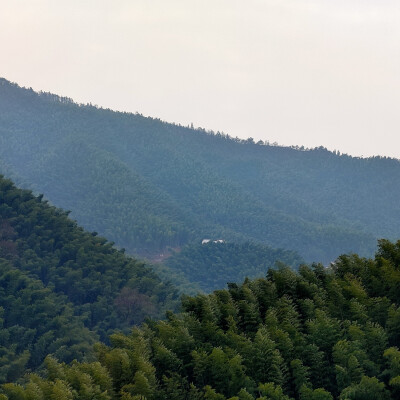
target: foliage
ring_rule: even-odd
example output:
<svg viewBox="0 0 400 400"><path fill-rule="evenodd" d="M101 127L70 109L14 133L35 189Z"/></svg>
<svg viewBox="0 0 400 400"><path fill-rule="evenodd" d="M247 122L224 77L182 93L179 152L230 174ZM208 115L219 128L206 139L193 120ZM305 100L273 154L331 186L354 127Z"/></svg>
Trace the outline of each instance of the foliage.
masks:
<svg viewBox="0 0 400 400"><path fill-rule="evenodd" d="M98 232L132 253L148 256L163 255L168 247L177 247L206 238L221 238L231 242L255 241L272 247L296 250L306 261L320 260L325 263L331 262L340 254L352 251L364 256L373 255L377 237L400 238L400 228L393 215L399 215L400 164L398 160L379 158L361 159L329 152L322 148L308 150L274 146L235 139L223 134L191 129L135 114L118 113L86 105L75 104L71 100L46 93L37 93L0 79L0 170L20 184L46 196L55 205L72 211L72 216L88 230Z"/></svg>
<svg viewBox="0 0 400 400"><path fill-rule="evenodd" d="M62 393L62 398L81 399L214 400L302 400L399 399L400 350L396 346L398 336L393 334L389 322L398 308L398 294L394 289L399 266L400 242L381 241L375 259L364 259L355 255L341 256L331 268L325 268L318 264L303 266L296 272L282 265L274 270L270 269L266 277L253 280L246 279L242 285L230 283L228 289L182 298L182 314L168 312L166 321L148 321L139 328L135 328L127 335L120 333L110 336L110 346L98 343L95 348L97 362L58 363L52 356L46 359L46 369L42 375L32 374L27 376L24 384L9 383L3 386L4 399L28 399L53 398L55 393ZM378 278L382 282L379 287L373 284Z"/></svg>
<svg viewBox="0 0 400 400"><path fill-rule="evenodd" d="M192 282L195 286L206 292L209 292L223 287L229 282L236 282L244 280L247 277L252 278L264 276L269 268L274 267L277 262L281 262L296 269L303 261L295 252L278 249L273 249L264 245L249 242L240 244L234 243L218 243L210 242L205 244L193 244L186 246L179 252L174 252L171 257L167 258L163 263L174 273L182 274L186 280Z"/></svg>
<svg viewBox="0 0 400 400"><path fill-rule="evenodd" d="M161 317L165 310L176 306L177 294L171 285L162 283L158 277L141 263L116 250L105 239L84 231L62 211L51 206L28 191L17 189L10 181L0 177L0 382L16 380L28 370L36 370L42 363L47 354L52 354L62 362L93 360L92 345L100 339L104 341L116 329L128 331L131 325L141 323L145 317Z"/></svg>

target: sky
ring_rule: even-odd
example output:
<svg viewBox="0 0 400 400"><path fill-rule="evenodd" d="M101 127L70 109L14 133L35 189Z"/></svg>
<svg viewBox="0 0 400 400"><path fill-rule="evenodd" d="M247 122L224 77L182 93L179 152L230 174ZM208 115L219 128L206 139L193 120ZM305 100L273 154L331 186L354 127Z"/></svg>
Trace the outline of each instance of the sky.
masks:
<svg viewBox="0 0 400 400"><path fill-rule="evenodd" d="M400 158L400 2L396 0L155 0L12 0L0 0L0 76L24 86L73 98L76 102L91 103L114 110L136 112L163 120L227 133L232 136L309 147L321 146L356 156L382 155Z"/></svg>

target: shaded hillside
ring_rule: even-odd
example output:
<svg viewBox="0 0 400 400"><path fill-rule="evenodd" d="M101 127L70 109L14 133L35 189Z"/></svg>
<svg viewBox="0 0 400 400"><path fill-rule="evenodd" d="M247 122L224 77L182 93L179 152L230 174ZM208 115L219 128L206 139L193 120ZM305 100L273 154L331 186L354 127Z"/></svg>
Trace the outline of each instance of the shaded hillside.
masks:
<svg viewBox="0 0 400 400"><path fill-rule="evenodd" d="M253 278L265 276L269 268L274 267L278 261L296 269L303 261L295 252L278 249L273 249L264 245L252 243L234 244L236 243L217 243L211 242L204 244L193 244L186 246L179 252L174 252L171 257L167 258L163 263L174 273L182 274L185 279L204 291L207 292L225 287L228 282L238 282L243 281L245 277Z"/></svg>
<svg viewBox="0 0 400 400"><path fill-rule="evenodd" d="M46 195L53 204L72 211L72 216L88 229L97 231L133 253L154 254L169 246L174 247L207 237L220 237L228 241L243 242L250 240L274 247L297 250L306 260L332 261L341 253L352 251L365 255L374 253L376 237L400 237L400 226L392 215L399 215L400 164L397 160L377 158L361 159L337 155L322 149L307 151L256 144L251 140L244 141L234 140L224 135L186 128L138 115L116 112L75 104L69 99L21 88L3 79L0 83L0 167L21 184Z"/></svg>
<svg viewBox="0 0 400 400"><path fill-rule="evenodd" d="M175 309L178 295L172 286L164 283L147 267L113 248L105 239L85 231L67 217L67 213L48 205L40 196L35 198L30 191L17 189L10 181L0 176L0 381L13 380L22 374L25 368L35 369L40 366L47 354L52 353L60 360L66 361L91 359L92 355L92 346L96 340L107 340L109 334L116 330L127 330L134 324L140 324L146 316L162 317L167 309Z"/></svg>
<svg viewBox="0 0 400 400"><path fill-rule="evenodd" d="M228 289L216 291L212 294L183 298L182 305L184 312L180 314L169 313L167 321L152 321L134 329L129 335L115 334L110 337L111 346L100 344L95 346L97 362L62 364L52 357L46 357L46 374L27 376L27 383L23 386L12 384L3 385L4 400L18 400L52 398L81 400L91 398L107 400L119 399L128 400L257 400L394 400L400 397L400 273L400 244L381 240L375 259L363 259L356 255L341 256L329 270L320 264L300 267L298 273L284 266L276 270L270 269L266 278L247 280L242 284L230 284Z"/></svg>

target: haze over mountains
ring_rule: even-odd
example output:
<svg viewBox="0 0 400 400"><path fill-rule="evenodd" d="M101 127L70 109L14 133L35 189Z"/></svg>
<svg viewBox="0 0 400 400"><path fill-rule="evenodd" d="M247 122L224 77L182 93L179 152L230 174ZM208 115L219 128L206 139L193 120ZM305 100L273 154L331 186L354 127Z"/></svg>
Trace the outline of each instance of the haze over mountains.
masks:
<svg viewBox="0 0 400 400"><path fill-rule="evenodd" d="M55 205L71 211L71 216L86 228L100 233L132 253L149 256L161 253L168 247L178 247L207 238L238 242L254 241L274 247L295 250L307 261L332 261L340 254L353 251L365 256L373 254L377 237L395 238L400 236L400 225L395 217L400 214L400 164L398 160L378 157L363 159L332 153L323 148L304 150L255 143L251 140L236 140L221 134L169 124L156 119L76 104L69 99L45 93L37 93L0 79L0 171L20 184L46 196Z"/></svg>
<svg viewBox="0 0 400 400"><path fill-rule="evenodd" d="M0 175L0 400L85 400L257 400L394 400L400 397L400 241L379 240L375 257L367 259L355 254L336 256L344 252L372 254L377 236L398 236L399 161L385 158L358 159L320 149L309 150L277 147L165 123L159 120L75 104L69 99L24 89L3 79L0 83L0 171L46 197L16 187L11 180ZM68 217L69 212L50 205L46 199L66 209L90 230L99 231L132 252L164 261L153 271L144 264L129 256L95 232L88 232ZM335 263L305 265L303 259ZM187 293L216 290L190 297ZM179 308L177 286L183 293Z"/></svg>
<svg viewBox="0 0 400 400"><path fill-rule="evenodd" d="M68 218L65 212L50 206L39 196L17 188L10 181L0 176L0 400L118 400L368 400L396 400L400 393L400 306L400 242L380 241L378 251L373 259L360 258L357 254L343 255L327 269L322 264L302 265L298 271L283 265L269 270L264 278L229 284L227 289L217 290L208 295L182 296L180 313L168 311L164 320L148 319L138 327L144 316L160 317L161 312L176 307L176 292L172 286L164 284L144 265L116 250L103 238L85 231ZM226 263L246 262L256 267L258 255L266 253L261 245L235 245ZM230 246L212 242L199 248L189 246L180 253L184 261L194 261L195 250L224 258ZM207 264L200 267L207 274Z"/></svg>
<svg viewBox="0 0 400 400"><path fill-rule="evenodd" d="M252 243L218 243L210 242L205 244L192 244L184 246L180 252L172 252L172 255L164 260L165 270L159 265L153 266L160 277L173 282L186 294L195 294L200 291L207 292L224 288L228 282L241 282L247 277L264 277L269 268L274 268L280 263L295 269L305 262L296 252L280 249L274 249L264 245ZM188 286L185 281L193 283Z"/></svg>

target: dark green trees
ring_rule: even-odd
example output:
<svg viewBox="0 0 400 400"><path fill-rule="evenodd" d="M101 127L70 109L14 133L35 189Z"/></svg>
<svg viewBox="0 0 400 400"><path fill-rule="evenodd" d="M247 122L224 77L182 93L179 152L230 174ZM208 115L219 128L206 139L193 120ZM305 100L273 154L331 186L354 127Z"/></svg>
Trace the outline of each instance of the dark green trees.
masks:
<svg viewBox="0 0 400 400"><path fill-rule="evenodd" d="M81 361L94 359L92 348L94 343L100 339L106 341L110 333L117 329L128 332L131 325L141 323L146 316L162 316L165 309L175 307L177 295L171 285L162 283L156 275L142 264L118 251L104 239L81 229L62 211L50 206L39 197L34 197L31 192L18 189L10 181L0 177L0 382L14 381L30 370L36 370L42 363L47 354L53 354L59 361L70 362L75 359Z"/></svg>
<svg viewBox="0 0 400 400"><path fill-rule="evenodd" d="M332 153L322 148L305 151L232 139L226 135L190 129L134 114L120 113L89 106L79 105L58 96L27 90L0 78L0 172L46 196L55 205L72 211L72 216L88 230L98 232L133 254L161 257L169 247L175 248L207 238L222 239L232 242L258 242L272 247L295 250L307 261L331 262L340 254L352 251L370 257L375 249L376 239L380 237L399 238L400 229L393 215L399 215L400 165L398 160L380 158L362 159Z"/></svg>
<svg viewBox="0 0 400 400"><path fill-rule="evenodd" d="M296 269L303 261L296 252L279 249L274 249L267 246L255 243L216 243L212 242L204 244L193 244L185 246L178 252L173 252L171 256L166 259L163 263L169 268L165 271L161 271L165 277L171 276L171 273L177 275L178 281L180 276L186 281L191 283L191 287L187 284L183 286L187 293L189 289L195 290L198 289L208 292L225 287L228 282L239 282L243 280L247 277L252 278L265 276L268 269L275 266L277 262L281 262Z"/></svg>
<svg viewBox="0 0 400 400"><path fill-rule="evenodd" d="M267 278L246 281L241 285L230 283L228 290L220 290L208 295L182 298L182 314L167 313L167 321L149 321L140 328L134 328L129 335L115 334L110 337L110 347L100 343L95 346L96 362L61 364L49 356L46 361L47 372L41 375L30 375L23 386L8 384L2 386L5 399L38 399L60 393L70 399L136 399L159 400L163 399L222 400L333 400L366 399L391 400L398 399L400 384L400 351L393 343L398 339L393 333L398 305L393 288L398 267L396 252L383 253L386 248L396 250L400 244L382 241L375 260L362 259L355 255L340 257L330 269L320 265L302 266L298 273L282 266L278 269L269 271ZM375 287L372 283L380 279L381 287Z"/></svg>

